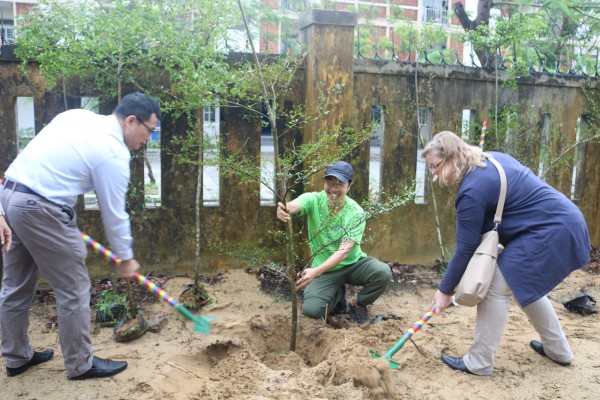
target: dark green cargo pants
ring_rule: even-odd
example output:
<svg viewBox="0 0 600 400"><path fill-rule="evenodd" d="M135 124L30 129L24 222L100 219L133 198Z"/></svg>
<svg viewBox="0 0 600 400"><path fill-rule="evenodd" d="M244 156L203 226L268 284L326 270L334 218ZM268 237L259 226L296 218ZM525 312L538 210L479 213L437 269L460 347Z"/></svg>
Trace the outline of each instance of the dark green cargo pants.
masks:
<svg viewBox="0 0 600 400"><path fill-rule="evenodd" d="M373 303L384 291L393 278L391 271L388 265L372 257L366 257L359 260L355 263L334 271L328 272L316 278L309 284L304 293L303 314L308 317L315 318L320 318L325 316L325 312L330 313L341 298L337 290L345 284L358 286L362 286L362 290L357 297L358 304L365 306Z"/></svg>

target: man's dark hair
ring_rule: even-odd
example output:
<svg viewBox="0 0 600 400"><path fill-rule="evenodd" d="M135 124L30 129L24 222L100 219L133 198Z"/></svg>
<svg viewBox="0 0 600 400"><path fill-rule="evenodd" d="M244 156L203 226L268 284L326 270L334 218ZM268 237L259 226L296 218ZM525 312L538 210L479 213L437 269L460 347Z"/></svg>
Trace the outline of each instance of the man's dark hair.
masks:
<svg viewBox="0 0 600 400"><path fill-rule="evenodd" d="M135 116L143 121L148 121L154 112L159 120L162 118L162 113L160 109L159 103L155 100L144 94L139 92L133 92L123 97L116 107L113 113L121 118L125 118L131 115Z"/></svg>

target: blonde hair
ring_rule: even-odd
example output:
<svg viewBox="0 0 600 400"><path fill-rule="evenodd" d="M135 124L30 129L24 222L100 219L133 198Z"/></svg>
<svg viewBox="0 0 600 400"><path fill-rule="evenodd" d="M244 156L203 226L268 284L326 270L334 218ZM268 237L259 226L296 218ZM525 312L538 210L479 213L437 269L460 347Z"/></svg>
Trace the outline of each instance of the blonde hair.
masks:
<svg viewBox="0 0 600 400"><path fill-rule="evenodd" d="M430 142L428 142L421 155L424 159L429 153L436 155L443 159L443 164L450 163L453 167L454 172L452 181L445 178L445 174L438 175L440 180L440 185L445 186L460 182L465 175L473 170L478 166L485 167L486 164L482 161L483 155L482 149L467 143L454 133L450 131L442 131L435 135Z"/></svg>

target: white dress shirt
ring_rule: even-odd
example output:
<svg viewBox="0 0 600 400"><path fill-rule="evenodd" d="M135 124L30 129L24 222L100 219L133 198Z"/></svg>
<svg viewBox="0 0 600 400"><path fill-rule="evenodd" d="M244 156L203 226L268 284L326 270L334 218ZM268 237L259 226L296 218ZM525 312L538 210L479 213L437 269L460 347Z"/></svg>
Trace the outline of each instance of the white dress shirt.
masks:
<svg viewBox="0 0 600 400"><path fill-rule="evenodd" d="M125 209L125 197L130 176L130 153L124 141L123 132L116 117L99 115L89 111L76 109L67 111L58 115L44 128L34 138L17 157L5 173L5 178L25 185L38 194L59 205L74 206L79 195L95 190L98 200L105 229L113 252L123 260L133 259L132 238L129 217Z"/></svg>

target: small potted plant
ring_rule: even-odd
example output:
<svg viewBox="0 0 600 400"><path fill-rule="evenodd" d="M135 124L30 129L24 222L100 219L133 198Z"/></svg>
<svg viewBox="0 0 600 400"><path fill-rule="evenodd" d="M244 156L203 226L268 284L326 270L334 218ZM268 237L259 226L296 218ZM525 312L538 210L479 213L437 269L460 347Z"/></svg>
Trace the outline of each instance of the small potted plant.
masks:
<svg viewBox="0 0 600 400"><path fill-rule="evenodd" d="M100 323L103 326L114 326L129 313L129 309L126 295L120 295L110 290L103 290L98 298L98 302L93 307L96 311L96 322Z"/></svg>

